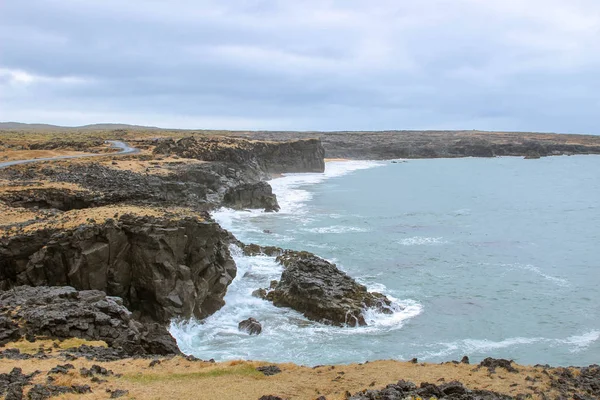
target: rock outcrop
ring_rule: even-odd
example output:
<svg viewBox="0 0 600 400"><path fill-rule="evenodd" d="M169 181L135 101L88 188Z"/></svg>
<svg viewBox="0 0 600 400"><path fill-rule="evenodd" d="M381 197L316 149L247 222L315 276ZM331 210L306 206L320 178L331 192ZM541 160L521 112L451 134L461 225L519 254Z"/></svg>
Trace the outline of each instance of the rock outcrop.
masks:
<svg viewBox="0 0 600 400"><path fill-rule="evenodd" d="M204 318L222 307L227 287L236 275L236 267L228 249L230 235L217 224L193 218L160 218L123 215L117 220L110 219L103 223L85 225L69 230L39 230L26 234L12 236L0 242L0 290L7 290L18 285L44 286L71 286L79 290L100 290L111 296L121 297L126 307L134 313L135 318L166 324L173 318Z"/></svg>
<svg viewBox="0 0 600 400"><path fill-rule="evenodd" d="M176 141L171 139L164 140L158 144L154 150L156 154L170 155L207 161L225 162L239 165L254 166L269 174L300 172L324 172L324 150L319 139L306 139L281 142L272 142L248 140L239 138L194 136L181 139Z"/></svg>
<svg viewBox="0 0 600 400"><path fill-rule="evenodd" d="M253 183L239 185L228 190L225 194L223 200L223 204L224 206L236 209L263 209L268 212L278 211L280 208L275 194L273 194L271 186L265 182Z"/></svg>
<svg viewBox="0 0 600 400"><path fill-rule="evenodd" d="M257 335L261 333L262 331L262 327L260 323L260 322L253 318L249 318L247 319L242 321L238 324L238 328L240 331L248 333L250 335Z"/></svg>
<svg viewBox="0 0 600 400"><path fill-rule="evenodd" d="M470 390L465 387L460 382L454 381L437 385L425 382L418 387L414 383L403 380L396 382L398 383L387 385L384 389L378 390L365 390L349 397L350 400L374 400L378 399L397 400L410 399L414 398L431 399L464 400L513 400L513 397L491 391L483 390Z"/></svg>
<svg viewBox="0 0 600 400"><path fill-rule="evenodd" d="M265 299L272 301L275 306L292 308L302 313L309 319L329 324L341 326L360 326L367 325L364 314L365 309L374 309L382 313L392 314L394 305L382 294L367 291L366 287L357 283L354 279L338 269L335 265L311 253L286 250L277 259L285 268L279 281L270 290L263 292L256 292L257 295L264 295Z"/></svg>
<svg viewBox="0 0 600 400"><path fill-rule="evenodd" d="M103 340L111 347L120 348L128 355L159 354L178 354L179 350L175 341L170 335L165 326L157 324L142 324L133 319L130 311L124 307L122 299L108 296L102 291L94 290L78 291L71 287L38 287L20 286L4 292L0 296L0 314L6 320L12 323L11 337L32 337L68 338L74 337L90 340Z"/></svg>

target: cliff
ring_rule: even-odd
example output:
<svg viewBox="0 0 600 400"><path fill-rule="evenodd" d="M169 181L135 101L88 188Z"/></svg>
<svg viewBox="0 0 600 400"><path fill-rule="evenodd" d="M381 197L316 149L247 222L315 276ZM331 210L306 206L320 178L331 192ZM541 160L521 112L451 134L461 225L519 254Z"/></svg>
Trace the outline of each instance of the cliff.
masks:
<svg viewBox="0 0 600 400"><path fill-rule="evenodd" d="M228 250L229 234L216 223L202 221L196 218L177 219L123 215L117 220L110 219L101 223L89 223L70 229L38 229L24 234L8 236L0 241L0 289L5 290L18 285L45 286L71 286L79 290L98 290L122 298L126 307L133 312L136 318L166 324L173 318L203 318L213 313L224 305L223 297L237 270Z"/></svg>
<svg viewBox="0 0 600 400"><path fill-rule="evenodd" d="M320 139L325 151L325 157L330 158L368 159L375 160L402 158L445 158L468 157L521 156L537 157L542 156L583 154L600 154L600 136L586 135L516 132L452 131L381 131L373 132L366 131L362 132L274 132L230 133L231 136L240 136L256 140L297 140L308 136Z"/></svg>
<svg viewBox="0 0 600 400"><path fill-rule="evenodd" d="M170 155L174 154L180 157L209 161L226 162L249 167L256 167L269 174L302 172L324 172L324 150L319 139L308 139L280 142L273 142L249 140L238 138L218 138L195 136L176 140L168 139L159 143L154 150L155 154Z"/></svg>

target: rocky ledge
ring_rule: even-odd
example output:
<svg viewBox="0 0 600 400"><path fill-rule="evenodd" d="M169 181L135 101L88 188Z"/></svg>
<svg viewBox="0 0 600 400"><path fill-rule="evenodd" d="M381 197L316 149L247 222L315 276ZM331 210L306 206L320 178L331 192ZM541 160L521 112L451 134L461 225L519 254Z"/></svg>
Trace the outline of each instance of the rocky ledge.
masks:
<svg viewBox="0 0 600 400"><path fill-rule="evenodd" d="M385 295L374 292L369 292L365 286L358 283L351 277L337 268L335 264L329 262L311 253L273 248L261 248L255 245L246 246L246 254L261 252L273 255L280 252L276 259L280 264L284 266L284 270L279 281L274 281L269 289L260 289L254 292L255 296L271 301L277 307L289 307L304 314L308 319L332 325L353 327L367 325L365 318L365 311L369 309L386 314L390 314L400 307L394 304Z"/></svg>
<svg viewBox="0 0 600 400"><path fill-rule="evenodd" d="M104 292L96 290L77 291L71 287L38 287L20 286L4 292L0 296L0 345L25 337L32 340L36 337L46 337L64 339L75 337L93 341L103 341L112 348L121 349L125 355L164 354L179 354L178 346L163 324L143 324L133 319L130 311L124 307L122 298L107 296Z"/></svg>

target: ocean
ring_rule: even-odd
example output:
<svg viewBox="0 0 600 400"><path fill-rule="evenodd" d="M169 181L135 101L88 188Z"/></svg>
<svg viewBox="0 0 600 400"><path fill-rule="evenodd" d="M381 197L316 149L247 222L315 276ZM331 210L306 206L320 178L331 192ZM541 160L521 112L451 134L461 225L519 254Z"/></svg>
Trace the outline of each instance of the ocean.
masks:
<svg viewBox="0 0 600 400"><path fill-rule="evenodd" d="M244 257L237 248L231 248L239 273L225 296L226 306L203 321L172 323L171 330L183 352L202 358L218 360L247 359L312 365L390 359L436 362L458 360L466 354L475 362L487 357L508 358L522 364L583 365L600 362L600 156L563 156L529 160L515 157L374 161L344 161L327 163L325 174L290 174L270 181L282 208L279 213L220 210L212 214L217 221L243 242L310 251L331 261L369 289L383 293L405 308L392 315L368 314L366 327L340 328L309 321L299 313L250 296L252 291L280 277L282 269L271 257ZM251 316L262 322L263 332L257 337L237 331L238 322Z"/></svg>

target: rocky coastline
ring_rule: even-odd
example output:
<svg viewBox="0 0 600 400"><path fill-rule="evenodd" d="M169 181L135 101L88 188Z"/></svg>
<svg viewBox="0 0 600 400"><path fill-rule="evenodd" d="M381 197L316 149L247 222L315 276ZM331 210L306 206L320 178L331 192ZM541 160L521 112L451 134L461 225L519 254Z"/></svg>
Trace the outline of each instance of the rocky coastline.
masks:
<svg viewBox="0 0 600 400"><path fill-rule="evenodd" d="M382 294L370 292L331 263L311 253L243 244L212 220L208 212L222 206L277 212L277 199L266 179L281 173L324 172L324 157L366 158L435 157L515 155L538 156L571 153L600 153L600 144L533 145L525 140L510 147L496 143L459 142L432 151L430 144L396 147L380 142L350 146L355 134L345 133L345 142L302 135L272 137L263 132L251 135L191 136L180 138L141 138L130 143L141 148L140 154L30 164L0 169L0 343L0 358L6 367L17 361L23 364L0 376L0 395L8 398L47 398L57 395L105 392L111 399L136 392L138 381L110 374L78 373L76 368L50 364L78 360L80 371L92 369L108 371L102 362L116 370L115 360L144 360L144 375L177 361L174 374L182 374L179 367L194 369L201 375L214 369L251 378L266 375L256 363L218 364L182 355L167 328L173 319L205 318L224 306L224 296L237 271L229 249L231 244L241 246L245 254L273 254L285 268L280 279L267 288L257 288L255 294L279 307L291 307L312 320L348 328L367 324L362 313L367 307L386 314L396 306ZM457 379L424 383L387 381L346 390L323 390L323 395L264 394L265 398L374 399L417 398L479 399L544 398L546 392L584 400L600 394L598 367L557 369L542 366L535 370L539 385L515 386L500 391L484 390ZM252 334L261 334L259 320L240 321L240 329ZM70 148L69 142L32 143L36 149ZM35 370L36 363L47 369L45 381ZM77 345L64 350L62 343L77 339ZM103 143L95 138L87 144L98 148ZM274 367L285 372L293 368L283 365ZM76 141L75 149L86 149L86 145ZM407 368L419 368L416 360ZM117 384L131 389L115 388Z"/></svg>

